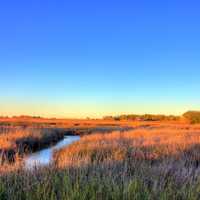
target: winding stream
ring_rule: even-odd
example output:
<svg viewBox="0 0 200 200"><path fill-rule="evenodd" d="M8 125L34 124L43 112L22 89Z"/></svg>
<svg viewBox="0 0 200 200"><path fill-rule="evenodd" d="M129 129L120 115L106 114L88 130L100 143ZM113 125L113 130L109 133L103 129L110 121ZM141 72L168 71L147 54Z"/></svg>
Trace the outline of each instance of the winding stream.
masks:
<svg viewBox="0 0 200 200"><path fill-rule="evenodd" d="M73 143L74 142L79 140L80 138L80 136L65 136L67 137L63 137L65 138L53 146L47 148L34 153L30 155L26 158L25 159L24 164L25 162L25 168L27 169L31 169L35 167L44 166L50 164L52 162L53 152L54 150L58 150L65 146L66 146Z"/></svg>
<svg viewBox="0 0 200 200"><path fill-rule="evenodd" d="M58 150L79 140L80 138L80 136L65 136L64 139L63 139L54 145L44 149L31 154L27 156L24 160L25 169L33 169L34 167L38 167L47 165L51 163L52 162L53 154L54 150ZM102 128L98 130L100 132L109 132L116 131L116 130L121 132L131 130L129 129L133 129L129 127L118 127L110 129L111 128L104 128L100 127ZM95 130L97 131L97 129Z"/></svg>

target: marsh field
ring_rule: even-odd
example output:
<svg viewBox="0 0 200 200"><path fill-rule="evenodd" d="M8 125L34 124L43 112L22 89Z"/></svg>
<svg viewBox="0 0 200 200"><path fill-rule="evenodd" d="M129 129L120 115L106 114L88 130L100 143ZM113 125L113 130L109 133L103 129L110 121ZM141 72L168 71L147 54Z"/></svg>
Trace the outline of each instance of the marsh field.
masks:
<svg viewBox="0 0 200 200"><path fill-rule="evenodd" d="M38 119L29 118L19 119L11 119L0 119L0 151L1 155L0 160L1 164L0 169L0 199L21 200L65 199L69 200L78 199L94 199L105 200L103 199L152 200L168 199L193 200L200 199L200 124L192 124L187 121L177 120L147 121L135 120L115 120L111 119L97 120L74 120ZM48 164L40 165L30 168L25 167L24 160L33 154L53 147L70 136L78 136L80 138L58 148L54 148L52 152L52 160Z"/></svg>

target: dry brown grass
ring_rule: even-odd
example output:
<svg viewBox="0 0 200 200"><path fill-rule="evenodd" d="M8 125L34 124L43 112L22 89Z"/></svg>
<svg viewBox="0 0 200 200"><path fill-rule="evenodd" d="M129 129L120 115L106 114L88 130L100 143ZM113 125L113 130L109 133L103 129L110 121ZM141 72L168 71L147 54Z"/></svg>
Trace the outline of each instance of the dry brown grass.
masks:
<svg viewBox="0 0 200 200"><path fill-rule="evenodd" d="M108 134L96 134L85 136L79 141L73 144L66 148L61 149L60 151L55 153L55 158L59 166L62 167L74 165L90 164L93 159L97 161L102 160L112 161L126 160L129 155L134 159L154 160L158 159L162 159L167 157L180 158L183 154L183 153L196 146L200 145L200 128L197 126L193 126L189 125L183 126L172 125L167 127L165 126L153 126L146 128L141 128L134 130L123 132L116 131L112 133ZM196 159L200 160L200 156L195 153Z"/></svg>
<svg viewBox="0 0 200 200"><path fill-rule="evenodd" d="M169 199L180 200L200 200L200 127L192 125L176 123L157 123L139 123L135 126L135 130L122 132L116 131L112 133L100 133L84 136L77 142L55 153L55 165L48 166L43 168L36 169L32 171L22 170L13 171L14 167L9 169L11 173L6 173L0 176L0 198L13 200L24 199L85 199L109 199L142 200L146 199L151 200L165 200Z"/></svg>

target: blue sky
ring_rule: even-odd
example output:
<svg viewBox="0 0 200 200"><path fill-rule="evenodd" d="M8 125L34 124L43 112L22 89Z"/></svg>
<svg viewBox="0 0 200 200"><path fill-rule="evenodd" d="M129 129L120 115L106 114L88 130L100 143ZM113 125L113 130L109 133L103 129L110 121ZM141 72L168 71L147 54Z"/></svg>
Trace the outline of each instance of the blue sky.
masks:
<svg viewBox="0 0 200 200"><path fill-rule="evenodd" d="M152 1L147 0L123 1L97 1L31 0L27 1L23 0L15 1L2 1L0 8L0 70L1 74L0 81L0 115L15 115L24 114L63 117L101 117L102 115L124 113L166 113L179 114L187 110L200 110L200 95L199 91L200 81L199 77L200 71L200 11L200 2L196 0L188 1L184 0Z"/></svg>

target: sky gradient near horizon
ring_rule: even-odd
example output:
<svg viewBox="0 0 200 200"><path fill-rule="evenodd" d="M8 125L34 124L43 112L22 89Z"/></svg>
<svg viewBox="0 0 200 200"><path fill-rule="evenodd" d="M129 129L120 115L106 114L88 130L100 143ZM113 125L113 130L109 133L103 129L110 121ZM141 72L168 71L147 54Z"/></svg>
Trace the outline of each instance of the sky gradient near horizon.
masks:
<svg viewBox="0 0 200 200"><path fill-rule="evenodd" d="M89 1L42 0L16 1L12 0L1 2L0 10L0 94L0 115L38 115L50 117L100 117L104 115L127 113L151 113L180 114L188 110L200 110L200 95L199 91L200 81L200 11L200 2L196 0L169 0L165 1L153 0L113 1L115 0Z"/></svg>

